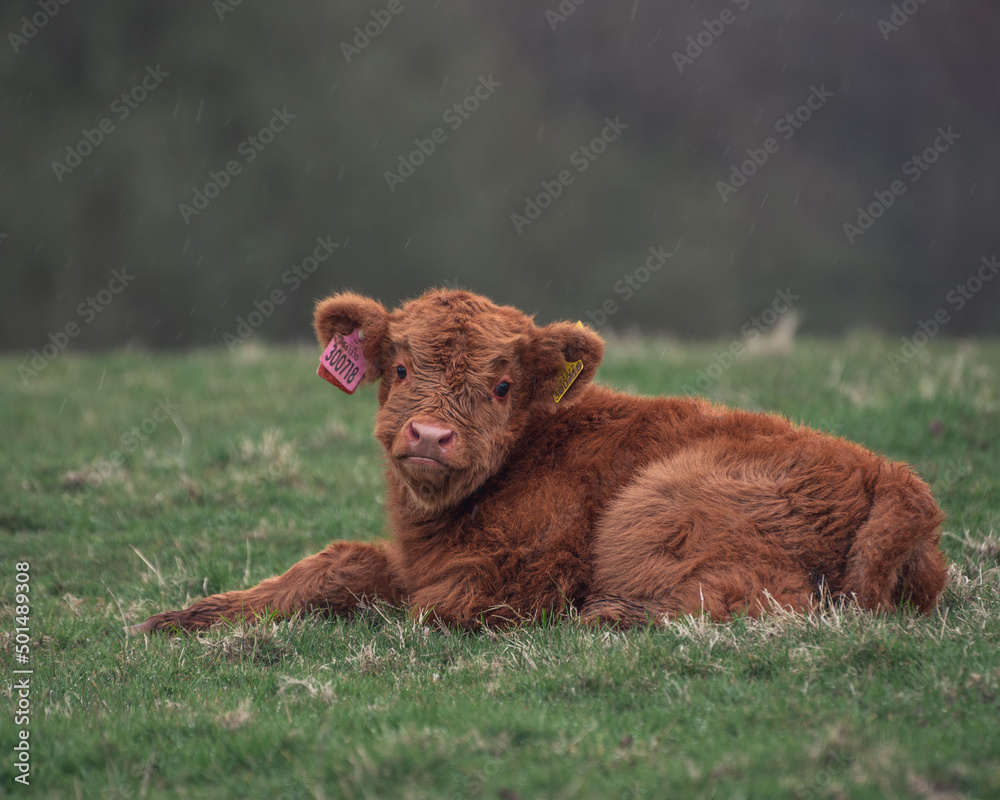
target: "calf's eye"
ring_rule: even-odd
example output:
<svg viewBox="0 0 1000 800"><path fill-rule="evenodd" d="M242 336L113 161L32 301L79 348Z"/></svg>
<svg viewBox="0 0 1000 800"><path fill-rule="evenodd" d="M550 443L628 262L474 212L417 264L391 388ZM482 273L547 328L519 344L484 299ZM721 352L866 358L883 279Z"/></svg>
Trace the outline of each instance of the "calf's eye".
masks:
<svg viewBox="0 0 1000 800"><path fill-rule="evenodd" d="M495 387L493 391L495 396L499 398L504 398L509 392L510 386L508 381L500 381Z"/></svg>
<svg viewBox="0 0 1000 800"><path fill-rule="evenodd" d="M397 365L397 376L400 380L404 380L407 376L407 371L404 365Z"/></svg>

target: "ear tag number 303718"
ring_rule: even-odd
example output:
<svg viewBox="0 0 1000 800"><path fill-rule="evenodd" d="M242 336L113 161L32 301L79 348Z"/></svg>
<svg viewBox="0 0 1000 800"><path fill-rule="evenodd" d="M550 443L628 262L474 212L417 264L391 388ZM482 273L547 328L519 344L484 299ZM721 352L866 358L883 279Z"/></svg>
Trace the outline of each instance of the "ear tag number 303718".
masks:
<svg viewBox="0 0 1000 800"><path fill-rule="evenodd" d="M359 326L348 336L336 333L321 357L317 375L348 394L353 394L362 379L365 370L366 362L363 350L363 334Z"/></svg>

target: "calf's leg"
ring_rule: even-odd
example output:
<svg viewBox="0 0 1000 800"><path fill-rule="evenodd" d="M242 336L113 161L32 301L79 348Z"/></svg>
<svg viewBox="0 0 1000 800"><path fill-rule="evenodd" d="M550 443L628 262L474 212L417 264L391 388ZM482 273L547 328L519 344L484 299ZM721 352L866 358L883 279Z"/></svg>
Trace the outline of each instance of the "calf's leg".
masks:
<svg viewBox="0 0 1000 800"><path fill-rule="evenodd" d="M377 599L397 604L402 603L402 590L392 568L389 552L385 546L353 542L336 542L317 554L300 561L282 575L268 578L253 588L213 595L200 600L183 610L161 612L126 630L132 634L164 630L182 630L189 631L205 629L222 621L252 620L266 613L285 618L314 610L340 614L348 614L363 601Z"/></svg>
<svg viewBox="0 0 1000 800"><path fill-rule="evenodd" d="M855 596L862 607L874 610L889 610L903 603L911 603L924 613L929 612L946 583L946 561L939 547L939 526L944 517L936 505L928 488L910 469L901 464L890 464L880 473L870 515L857 531L847 561L844 591Z"/></svg>
<svg viewBox="0 0 1000 800"><path fill-rule="evenodd" d="M821 592L855 599L862 608L888 610L909 599L922 611L929 611L944 584L944 559L938 549L938 527L942 516L925 485L906 467L827 442L798 438L790 446L727 442L692 448L648 467L609 508L597 529L594 542L594 595L581 612L584 619L627 626L644 618L706 614L721 622L736 613L758 614L775 605L799 612L817 605Z"/></svg>

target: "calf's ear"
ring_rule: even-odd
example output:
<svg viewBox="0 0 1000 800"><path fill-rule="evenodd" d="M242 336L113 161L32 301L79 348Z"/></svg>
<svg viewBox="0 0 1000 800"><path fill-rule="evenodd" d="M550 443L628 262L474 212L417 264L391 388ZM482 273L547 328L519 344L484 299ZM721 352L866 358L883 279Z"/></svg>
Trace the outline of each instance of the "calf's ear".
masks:
<svg viewBox="0 0 1000 800"><path fill-rule="evenodd" d="M385 343L389 324L389 313L379 302L352 292L342 292L317 302L314 314L314 326L319 345L326 348L337 332L345 336L360 328L366 364L361 383L377 382L381 374L380 369L382 350Z"/></svg>
<svg viewBox="0 0 1000 800"><path fill-rule="evenodd" d="M523 361L532 391L533 404L552 410L570 405L578 399L595 373L603 355L604 343L600 336L580 323L558 322L535 330L530 335Z"/></svg>

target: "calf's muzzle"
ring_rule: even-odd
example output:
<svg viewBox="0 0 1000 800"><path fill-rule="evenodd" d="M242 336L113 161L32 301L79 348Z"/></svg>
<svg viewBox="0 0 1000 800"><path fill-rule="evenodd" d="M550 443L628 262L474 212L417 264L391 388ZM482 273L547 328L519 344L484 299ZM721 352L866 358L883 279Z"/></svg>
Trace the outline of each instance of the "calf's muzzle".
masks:
<svg viewBox="0 0 1000 800"><path fill-rule="evenodd" d="M428 423L410 420L405 429L405 434L407 446L407 458L423 458L443 463L453 448L457 439L457 435L453 430Z"/></svg>

